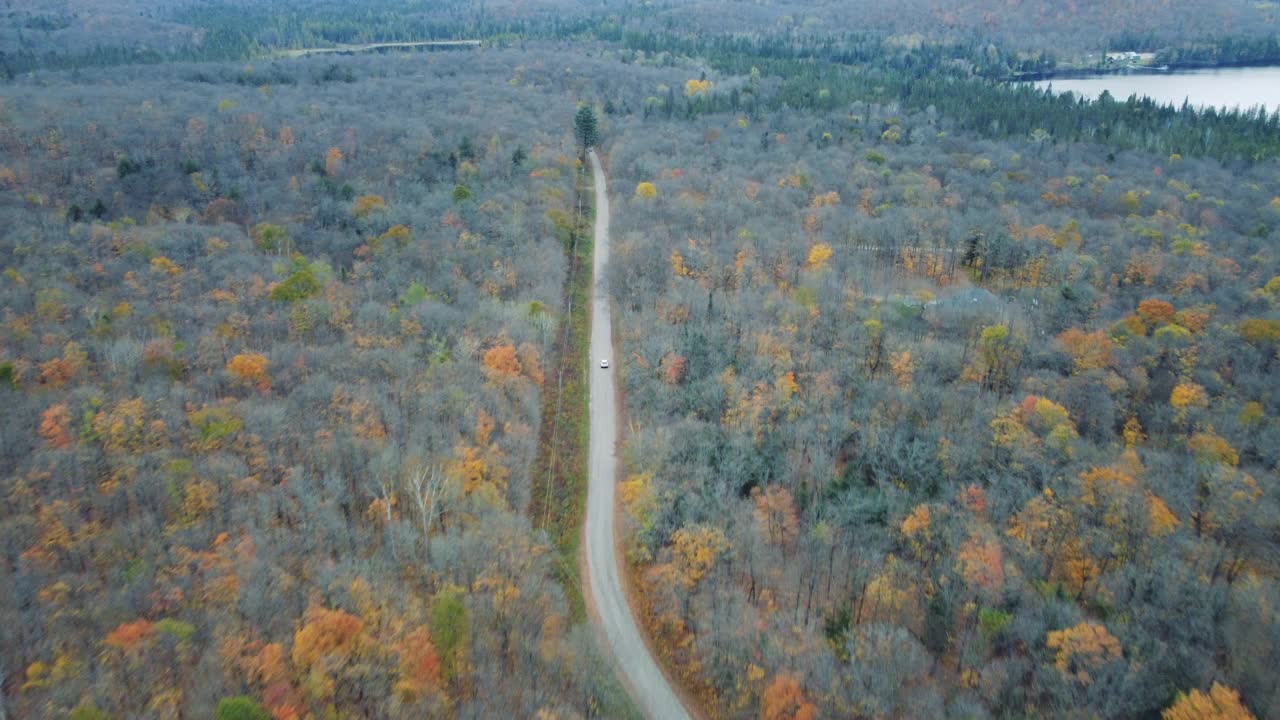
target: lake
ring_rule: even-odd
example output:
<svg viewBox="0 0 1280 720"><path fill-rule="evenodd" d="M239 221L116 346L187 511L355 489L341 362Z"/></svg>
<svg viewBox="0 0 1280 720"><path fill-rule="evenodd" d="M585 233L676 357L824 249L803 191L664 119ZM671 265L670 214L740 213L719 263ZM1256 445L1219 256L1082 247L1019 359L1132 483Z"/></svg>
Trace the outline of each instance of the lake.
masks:
<svg viewBox="0 0 1280 720"><path fill-rule="evenodd" d="M1265 105L1270 112L1280 107L1280 67L1237 67L1185 71L1103 75L1079 78L1059 78L1034 82L1038 88L1052 87L1058 93L1070 91L1093 100L1105 90L1118 100L1126 100L1130 95L1148 96L1159 102L1180 106L1185 99L1195 106L1246 109L1256 105Z"/></svg>

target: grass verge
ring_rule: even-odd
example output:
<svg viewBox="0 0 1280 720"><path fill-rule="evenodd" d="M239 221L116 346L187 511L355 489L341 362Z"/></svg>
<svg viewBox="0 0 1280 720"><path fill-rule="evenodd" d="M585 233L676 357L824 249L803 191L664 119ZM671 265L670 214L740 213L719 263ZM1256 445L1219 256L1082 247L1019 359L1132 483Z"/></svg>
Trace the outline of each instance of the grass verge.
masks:
<svg viewBox="0 0 1280 720"><path fill-rule="evenodd" d="M578 556L588 484L587 472L589 440L589 376L587 366L590 348L590 303L593 278L593 228L594 214L591 175L584 163L575 175L575 215L569 226L560 228L568 265L561 318L553 351L556 372L545 379L542 397L543 406L538 448L532 471L532 491L529 514L534 525L547 531L558 549L556 573L569 601L572 621L579 622L585 619L585 604L581 589Z"/></svg>

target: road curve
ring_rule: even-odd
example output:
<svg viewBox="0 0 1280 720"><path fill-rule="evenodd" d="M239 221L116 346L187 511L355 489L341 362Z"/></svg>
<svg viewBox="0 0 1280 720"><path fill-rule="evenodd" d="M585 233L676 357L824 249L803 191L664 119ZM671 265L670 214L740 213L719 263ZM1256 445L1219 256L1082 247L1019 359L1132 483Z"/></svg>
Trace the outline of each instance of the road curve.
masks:
<svg viewBox="0 0 1280 720"><path fill-rule="evenodd" d="M678 720L689 716L646 647L630 609L621 581L615 534L616 448L618 417L613 370L600 369L600 359L609 358L614 366L610 304L604 281L609 252L609 206L605 176L595 151L589 153L593 173L596 205L594 237L594 284L592 304L590 403L589 479L588 502L584 533L589 586L595 617L626 686L645 715L656 720Z"/></svg>

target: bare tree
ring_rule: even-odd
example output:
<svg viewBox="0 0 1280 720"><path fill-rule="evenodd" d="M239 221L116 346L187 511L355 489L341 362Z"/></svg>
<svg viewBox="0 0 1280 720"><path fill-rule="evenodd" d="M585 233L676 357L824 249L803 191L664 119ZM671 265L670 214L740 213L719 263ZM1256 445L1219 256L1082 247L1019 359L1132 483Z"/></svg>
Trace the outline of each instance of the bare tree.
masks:
<svg viewBox="0 0 1280 720"><path fill-rule="evenodd" d="M432 562L431 547L431 530L442 510L442 503L447 488L446 477L439 467L434 465L429 467L419 467L404 475L404 486L418 512L421 533L424 545L424 560L428 565Z"/></svg>

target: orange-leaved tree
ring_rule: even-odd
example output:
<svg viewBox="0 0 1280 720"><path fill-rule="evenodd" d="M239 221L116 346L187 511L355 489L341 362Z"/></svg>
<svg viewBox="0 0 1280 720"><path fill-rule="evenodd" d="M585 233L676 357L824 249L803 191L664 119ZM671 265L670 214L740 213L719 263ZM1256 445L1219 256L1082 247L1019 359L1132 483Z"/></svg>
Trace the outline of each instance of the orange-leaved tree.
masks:
<svg viewBox="0 0 1280 720"><path fill-rule="evenodd" d="M1150 298L1140 302L1137 308L1137 315L1150 327L1154 327L1172 322L1175 314L1175 307L1166 301Z"/></svg>
<svg viewBox="0 0 1280 720"><path fill-rule="evenodd" d="M508 343L503 343L493 347L486 351L483 357L484 366L490 371L490 375L495 379L505 377L518 377L522 371L522 366L515 347Z"/></svg>
<svg viewBox="0 0 1280 720"><path fill-rule="evenodd" d="M441 665L439 656L426 627L419 627L407 634L401 641L396 649L399 659L399 680L394 687L403 697L416 698L439 688L441 676Z"/></svg>
<svg viewBox="0 0 1280 720"><path fill-rule="evenodd" d="M999 592L1004 584L1003 557L1002 547L996 538L983 535L975 532L958 549L956 566L968 587L973 590L993 594Z"/></svg>
<svg viewBox="0 0 1280 720"><path fill-rule="evenodd" d="M1070 328L1057 336L1057 341L1072 357L1075 370L1081 372L1108 367L1113 364L1114 343L1103 331L1086 332L1078 328Z"/></svg>
<svg viewBox="0 0 1280 720"><path fill-rule="evenodd" d="M902 352L891 355L890 360L890 368L900 388L905 390L909 388L912 381L914 370L914 362L911 353L907 350L903 350Z"/></svg>
<svg viewBox="0 0 1280 720"><path fill-rule="evenodd" d="M777 675L764 692L761 699L761 720L815 720L818 716L817 707L806 699L802 686L795 676L785 672Z"/></svg>
<svg viewBox="0 0 1280 720"><path fill-rule="evenodd" d="M140 619L131 622L127 622L120 625L106 636L103 642L107 645L128 652L136 651L154 635L155 624L144 619Z"/></svg>
<svg viewBox="0 0 1280 720"><path fill-rule="evenodd" d="M363 637L364 624L359 618L339 609L332 610L321 607L312 607L307 611L304 624L295 634L291 657L296 667L308 671L322 659L327 657L344 660L356 652Z"/></svg>
<svg viewBox="0 0 1280 720"><path fill-rule="evenodd" d="M59 403L50 407L43 412L39 429L39 434L51 447L60 448L69 445L72 441L68 429L72 419L66 403Z"/></svg>
<svg viewBox="0 0 1280 720"><path fill-rule="evenodd" d="M245 353L235 355L225 368L237 380L246 384L251 384L264 391L270 388L271 383L268 375L269 361L264 355L256 353Z"/></svg>
<svg viewBox="0 0 1280 720"><path fill-rule="evenodd" d="M325 164L326 174L331 177L336 175L342 170L343 153L336 147L331 147L326 155Z"/></svg>
<svg viewBox="0 0 1280 720"><path fill-rule="evenodd" d="M663 377L665 383L672 386L679 385L683 379L687 370L688 362L684 356L673 353L669 353L662 359Z"/></svg>

